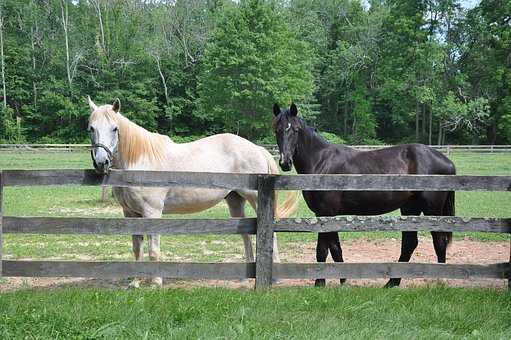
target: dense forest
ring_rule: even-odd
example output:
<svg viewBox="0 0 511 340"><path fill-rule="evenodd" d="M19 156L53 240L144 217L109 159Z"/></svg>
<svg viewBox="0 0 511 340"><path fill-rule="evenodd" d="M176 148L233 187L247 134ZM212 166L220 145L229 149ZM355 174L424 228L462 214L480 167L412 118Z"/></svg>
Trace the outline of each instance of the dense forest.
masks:
<svg viewBox="0 0 511 340"><path fill-rule="evenodd" d="M176 140L183 141L221 132L235 133L255 141L275 143L271 131L272 104L277 101L282 107L296 102L303 116L329 138L348 143L397 143L401 142L495 144L511 143L511 0L483 0L473 8L467 9L460 0L238 0L0 0L0 49L1 77L0 140L6 142L87 142L86 124L89 113L86 96L90 95L96 103L109 103L120 97L123 114L148 129L167 134Z"/></svg>

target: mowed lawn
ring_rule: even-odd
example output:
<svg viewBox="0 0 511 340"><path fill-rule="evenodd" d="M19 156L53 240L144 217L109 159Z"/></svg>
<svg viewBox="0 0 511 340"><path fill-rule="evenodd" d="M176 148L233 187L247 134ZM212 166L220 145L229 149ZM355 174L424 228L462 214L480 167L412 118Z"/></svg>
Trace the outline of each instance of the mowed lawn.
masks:
<svg viewBox="0 0 511 340"><path fill-rule="evenodd" d="M118 217L123 216L119 206L111 196L107 202L100 201L100 188L83 186L61 186L59 187L10 187L5 189L5 214L15 216L51 216ZM5 235L4 246L4 257L14 259L24 258L81 259L131 259L131 240L130 236L63 235ZM207 235L193 236L184 235L180 236L162 236L162 259L177 261L242 261L243 250L239 235ZM83 152L1 152L0 157L0 169L47 169L91 168L90 154ZM511 194L507 192L457 192L456 197L456 215L468 217L510 217L509 205ZM451 157L456 164L459 174L482 175L509 175L511 171L511 154L505 153L486 154L480 153L454 153ZM280 246L284 252L292 252L296 245L314 241L317 235L309 233L288 233L279 235ZM226 204L223 202L216 207L197 214L164 216L168 218L225 218L229 216ZM343 240L351 240L359 238L377 239L382 238L399 238L401 234L390 232L371 233L363 232L348 232L340 234ZM455 233L455 238L470 238L478 240L506 241L509 235L481 233ZM313 216L302 198L296 216L304 217ZM247 216L254 216L253 210L247 205ZM422 235L428 237L427 233Z"/></svg>
<svg viewBox="0 0 511 340"><path fill-rule="evenodd" d="M511 293L487 289L450 288L441 287L431 288L388 289L360 287L340 288L323 288L301 287L295 288L274 289L268 292L259 292L217 288L174 289L154 290L141 289L137 291L85 289L63 289L43 291L21 291L0 295L0 338L5 339L455 339L509 339L511 328Z"/></svg>

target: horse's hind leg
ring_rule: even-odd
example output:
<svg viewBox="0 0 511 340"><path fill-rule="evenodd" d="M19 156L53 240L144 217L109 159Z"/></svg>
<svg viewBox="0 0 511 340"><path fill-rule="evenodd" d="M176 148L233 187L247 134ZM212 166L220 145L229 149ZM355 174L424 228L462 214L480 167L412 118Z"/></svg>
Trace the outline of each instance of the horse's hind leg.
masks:
<svg viewBox="0 0 511 340"><path fill-rule="evenodd" d="M334 262L344 262L343 260L341 244L340 243L339 235L336 231L336 233L331 233L331 237L329 238L330 244L329 242L329 247L330 253ZM341 284L344 284L346 280L345 278L341 278L340 281Z"/></svg>
<svg viewBox="0 0 511 340"><path fill-rule="evenodd" d="M156 261L154 262L160 261L160 235L158 234L152 234L148 235L148 245L149 255L150 261ZM152 277L151 280L151 284L157 287L162 287L163 283L162 277Z"/></svg>
<svg viewBox="0 0 511 340"><path fill-rule="evenodd" d="M249 191L251 192L242 192L238 195L242 195L249 203L254 210L255 211L257 211L257 193L255 192ZM277 233L274 233L273 244L273 261L276 262L280 262L280 258L279 254L277 237ZM252 243L249 244L252 245Z"/></svg>
<svg viewBox="0 0 511 340"><path fill-rule="evenodd" d="M426 210L424 211L424 215L431 216L454 216L454 192L428 192L424 194L429 203ZM442 232L432 231L431 233L438 263L445 263L447 250L452 238L452 232Z"/></svg>
<svg viewBox="0 0 511 340"><path fill-rule="evenodd" d="M409 262L410 259L418 244L418 237L416 231L407 232L409 231L403 231L402 235L401 254L398 261L401 262ZM414 200L401 208L401 215L415 215L417 216L421 214L422 208L418 200ZM388 288L398 286L399 286L402 278L391 278L384 287Z"/></svg>
<svg viewBox="0 0 511 340"><path fill-rule="evenodd" d="M332 238L332 234L338 234L336 233L318 233L318 238L316 250L316 258L317 262L326 262L326 259L328 255L330 241ZM327 285L326 284L326 280L323 278L319 278L315 280L315 286L319 287Z"/></svg>
<svg viewBox="0 0 511 340"><path fill-rule="evenodd" d="M245 205L246 199L240 196L237 192L232 191L227 195L225 199L227 203L231 217L245 217L244 207ZM254 262L253 248L250 234L242 234L244 244L245 254L245 258L246 262Z"/></svg>

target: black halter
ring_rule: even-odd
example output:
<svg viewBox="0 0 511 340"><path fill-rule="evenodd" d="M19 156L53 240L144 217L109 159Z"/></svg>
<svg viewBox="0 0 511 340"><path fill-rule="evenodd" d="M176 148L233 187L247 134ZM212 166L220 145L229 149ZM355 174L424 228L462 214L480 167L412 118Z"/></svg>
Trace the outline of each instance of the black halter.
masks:
<svg viewBox="0 0 511 340"><path fill-rule="evenodd" d="M105 145L101 143L94 143L90 146L92 146L91 151L91 156L93 163L94 167L97 168L97 165L95 161L95 148L100 148L104 149L108 156L109 161L111 162L113 158L113 152Z"/></svg>

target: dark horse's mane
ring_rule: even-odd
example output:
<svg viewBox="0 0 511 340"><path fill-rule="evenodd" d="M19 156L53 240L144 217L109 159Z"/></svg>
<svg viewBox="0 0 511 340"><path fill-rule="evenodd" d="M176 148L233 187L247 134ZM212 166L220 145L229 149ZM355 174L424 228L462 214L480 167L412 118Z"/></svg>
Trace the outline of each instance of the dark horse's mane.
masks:
<svg viewBox="0 0 511 340"><path fill-rule="evenodd" d="M302 117L297 116L293 116L290 114L289 109L285 110L274 119L274 126L277 126L281 121L285 119L290 122L295 120L304 133L305 132L306 137L308 142L316 141L321 142L325 145L339 145L333 143L329 141L323 136L319 132L316 128L308 125Z"/></svg>

